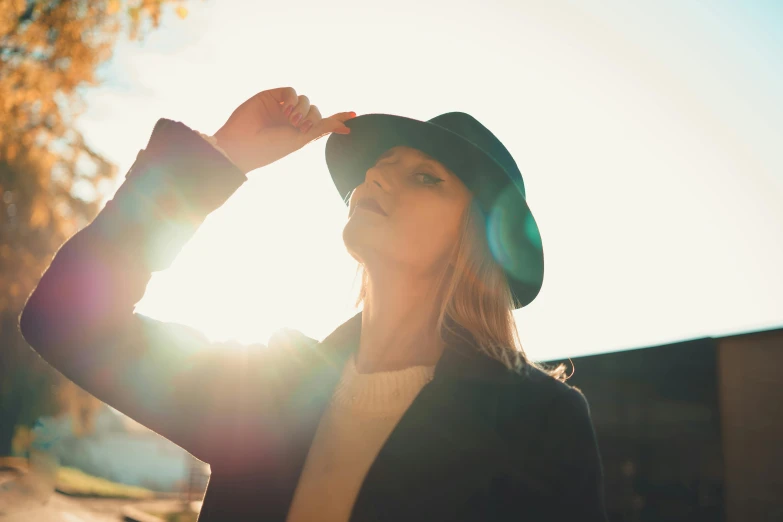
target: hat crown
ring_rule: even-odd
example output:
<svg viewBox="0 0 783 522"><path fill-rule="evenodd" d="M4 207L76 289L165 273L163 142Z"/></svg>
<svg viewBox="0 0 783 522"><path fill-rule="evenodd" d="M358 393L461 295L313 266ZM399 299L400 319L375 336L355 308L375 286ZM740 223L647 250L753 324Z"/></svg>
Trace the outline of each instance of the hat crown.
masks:
<svg viewBox="0 0 783 522"><path fill-rule="evenodd" d="M509 177L516 185L524 197L526 195L522 175L515 161L510 153L500 140L487 128L474 117L464 112L448 112L428 120L429 123L437 125L458 135L480 149L494 160L505 170Z"/></svg>

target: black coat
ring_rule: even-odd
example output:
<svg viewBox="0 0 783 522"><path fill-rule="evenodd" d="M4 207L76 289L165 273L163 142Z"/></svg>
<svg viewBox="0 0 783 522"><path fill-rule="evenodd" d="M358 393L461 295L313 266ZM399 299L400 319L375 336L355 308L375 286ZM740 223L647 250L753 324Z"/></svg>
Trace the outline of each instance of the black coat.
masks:
<svg viewBox="0 0 783 522"><path fill-rule="evenodd" d="M219 207L247 179L227 159L182 123L160 119L145 150L141 151L123 184L94 221L63 244L30 298L19 320L26 341L48 362L81 387L210 464L212 472L200 521L284 521L315 430L339 377L343 362L357 348L362 316L356 315L321 343L294 332L274 337L269 346L211 342L195 329L151 319L133 312L153 272L165 269L208 214ZM382 447L362 485L352 513L351 521L546 520L605 521L601 462L587 403L581 392L533 368L520 376L466 344L452 343L437 363L433 380L422 389Z"/></svg>

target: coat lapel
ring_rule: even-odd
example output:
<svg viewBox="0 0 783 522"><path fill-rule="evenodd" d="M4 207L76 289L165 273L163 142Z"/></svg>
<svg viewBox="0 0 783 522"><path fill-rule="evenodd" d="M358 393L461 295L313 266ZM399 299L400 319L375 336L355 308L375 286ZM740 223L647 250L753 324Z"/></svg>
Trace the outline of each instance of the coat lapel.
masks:
<svg viewBox="0 0 783 522"><path fill-rule="evenodd" d="M296 358L299 364L295 382L288 383L286 395L279 398L282 403L283 419L288 435L285 449L288 472L285 477L279 477L279 481L286 481L279 499L280 512L274 520L284 521L289 508L310 447L313 441L320 420L339 381L344 365L351 353L358 349L361 320L361 314L357 314L339 327L320 343L298 343L292 356Z"/></svg>

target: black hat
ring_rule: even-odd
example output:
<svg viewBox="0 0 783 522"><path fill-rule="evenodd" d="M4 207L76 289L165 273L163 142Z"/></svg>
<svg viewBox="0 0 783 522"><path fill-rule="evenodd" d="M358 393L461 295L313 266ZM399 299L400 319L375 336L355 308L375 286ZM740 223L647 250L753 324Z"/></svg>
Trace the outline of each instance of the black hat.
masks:
<svg viewBox="0 0 783 522"><path fill-rule="evenodd" d="M346 204L351 192L365 180L366 172L385 151L397 146L406 146L417 149L434 158L458 176L472 193L484 214L488 241L493 257L504 268L515 303L515 308L521 308L533 301L542 286L544 269L542 244L539 229L527 204L522 176L512 156L502 143L485 127L470 115L460 112L451 112L434 117L426 122L399 116L384 114L366 114L346 121L345 125L351 129L351 133L343 135L332 133L327 140L325 152L327 165L335 185Z"/></svg>

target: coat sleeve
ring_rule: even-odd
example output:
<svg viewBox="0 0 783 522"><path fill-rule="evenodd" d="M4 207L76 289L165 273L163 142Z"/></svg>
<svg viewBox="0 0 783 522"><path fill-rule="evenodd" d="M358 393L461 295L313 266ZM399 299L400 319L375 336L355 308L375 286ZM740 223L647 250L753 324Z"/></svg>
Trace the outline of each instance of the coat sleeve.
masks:
<svg viewBox="0 0 783 522"><path fill-rule="evenodd" d="M250 437L258 435L258 429L274 426L274 384L285 379L277 351L260 346L210 342L203 334L186 326L154 320L134 312L154 271L165 270L211 211L220 207L247 179L227 158L182 123L162 119L157 122L146 149L142 150L114 197L90 224L70 238L58 251L22 310L19 326L26 341L44 360L91 394L208 462L222 455L223 448L239 455L243 445L251 446Z"/></svg>
<svg viewBox="0 0 783 522"><path fill-rule="evenodd" d="M544 439L550 447L546 451L553 459L552 465L555 472L555 497L560 499L557 506L553 506L554 513L558 514L555 520L578 520L586 522L604 522L608 520L605 507L603 470L599 450L587 400L579 389L570 387L555 400L551 410Z"/></svg>

